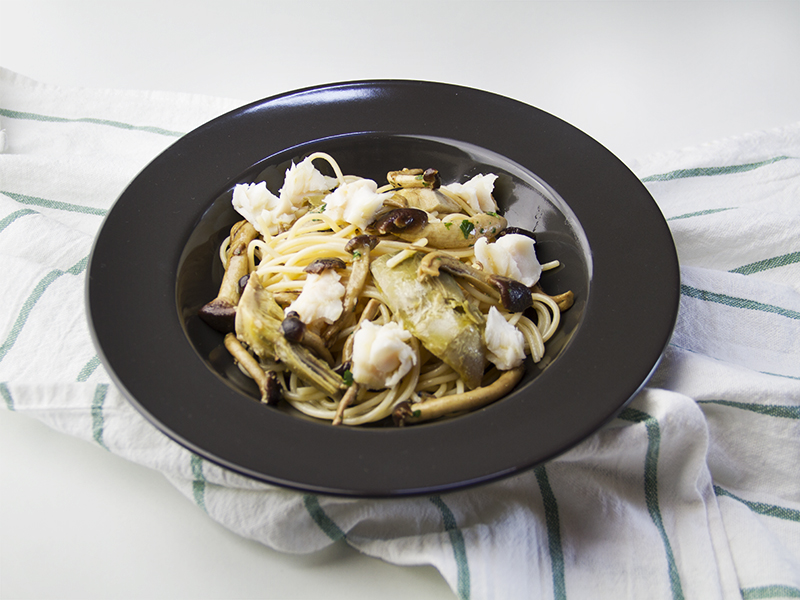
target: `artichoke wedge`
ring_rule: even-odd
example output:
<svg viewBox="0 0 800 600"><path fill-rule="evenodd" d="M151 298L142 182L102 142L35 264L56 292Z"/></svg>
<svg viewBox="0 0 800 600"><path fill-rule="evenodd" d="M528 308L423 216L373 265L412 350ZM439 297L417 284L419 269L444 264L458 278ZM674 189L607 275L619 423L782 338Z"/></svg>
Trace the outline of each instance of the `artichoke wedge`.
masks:
<svg viewBox="0 0 800 600"><path fill-rule="evenodd" d="M321 359L299 343L291 342L284 337L281 328L284 313L269 291L263 288L256 274L252 274L237 306L235 327L237 338L244 343L261 358L281 361L304 381L331 396L347 388L344 380Z"/></svg>
<svg viewBox="0 0 800 600"><path fill-rule="evenodd" d="M385 255L373 261L370 267L374 280L385 297L390 308L400 319L404 327L421 342L426 349L450 366L460 375L468 388L473 389L480 385L486 363L482 337L483 317L470 306L462 290L453 277L446 273L420 281L416 275L421 258L418 254L393 267L386 266L391 255Z"/></svg>

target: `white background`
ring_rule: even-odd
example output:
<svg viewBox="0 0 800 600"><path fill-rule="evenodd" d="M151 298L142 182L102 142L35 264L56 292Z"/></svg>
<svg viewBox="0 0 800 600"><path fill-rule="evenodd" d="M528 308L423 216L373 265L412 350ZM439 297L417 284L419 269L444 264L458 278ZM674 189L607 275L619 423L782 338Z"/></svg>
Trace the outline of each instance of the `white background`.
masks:
<svg viewBox="0 0 800 600"><path fill-rule="evenodd" d="M335 81L382 78L437 80L484 89L518 99L555 114L591 135L633 167L638 157L800 121L800 2L659 2L651 1L471 2L295 1L197 0L76 1L2 0L0 4L0 65L31 78L57 85L192 92L250 101L297 88ZM98 447L55 432L31 418L0 410L0 598L345 598L454 598L441 577L430 567L398 567L365 557L341 543L311 556L286 556L227 532L187 500L158 473L127 462Z"/></svg>

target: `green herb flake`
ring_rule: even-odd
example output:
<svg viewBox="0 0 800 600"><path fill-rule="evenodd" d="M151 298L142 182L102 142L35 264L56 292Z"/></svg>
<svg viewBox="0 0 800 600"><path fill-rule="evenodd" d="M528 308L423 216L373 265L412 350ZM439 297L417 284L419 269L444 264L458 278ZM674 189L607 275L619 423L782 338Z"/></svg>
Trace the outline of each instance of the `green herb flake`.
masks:
<svg viewBox="0 0 800 600"><path fill-rule="evenodd" d="M452 224L452 222L444 222L444 224L445 228L449 230L451 228Z"/></svg>
<svg viewBox="0 0 800 600"><path fill-rule="evenodd" d="M467 239L474 229L475 225L471 222L467 220L462 220L460 227L462 233L465 239Z"/></svg>
<svg viewBox="0 0 800 600"><path fill-rule="evenodd" d="M348 387L353 385L353 376L351 371L349 370L345 370L342 377L344 382Z"/></svg>
<svg viewBox="0 0 800 600"><path fill-rule="evenodd" d="M489 211L488 211L485 213L493 217L498 217L497 213Z"/></svg>
<svg viewBox="0 0 800 600"><path fill-rule="evenodd" d="M361 253L359 250L355 250L353 253L353 259L355 260L361 258Z"/></svg>
<svg viewBox="0 0 800 600"><path fill-rule="evenodd" d="M418 418L419 417L421 416L421 412L418 408L417 410L414 410L412 414L413 414L413 416Z"/></svg>

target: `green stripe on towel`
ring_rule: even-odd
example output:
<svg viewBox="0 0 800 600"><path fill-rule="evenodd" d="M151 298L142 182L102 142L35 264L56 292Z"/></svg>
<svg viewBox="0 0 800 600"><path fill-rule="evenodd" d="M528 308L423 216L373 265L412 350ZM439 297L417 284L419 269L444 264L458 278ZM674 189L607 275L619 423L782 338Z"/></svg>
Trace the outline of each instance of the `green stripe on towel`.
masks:
<svg viewBox="0 0 800 600"><path fill-rule="evenodd" d="M701 216L723 212L731 210L734 210L738 207L730 207L726 208L709 209L695 212L687 213L668 218L667 221L671 221Z"/></svg>
<svg viewBox="0 0 800 600"><path fill-rule="evenodd" d="M69 118L18 111L0 108L0 116L16 119L44 122L67 123L84 123L145 132L172 137L180 137L185 134L183 133L152 126L144 126L111 120L87 117L77 118Z"/></svg>
<svg viewBox="0 0 800 600"><path fill-rule="evenodd" d="M80 275L86 267L89 262L89 258L87 255L65 271L58 269L54 269L40 279L36 286L23 304L11 330L2 345L0 345L0 361L1 363L16 342L18 337L29 317L33 308L54 281L63 275Z"/></svg>
<svg viewBox="0 0 800 600"><path fill-rule="evenodd" d="M3 398L7 409L11 411L15 411L14 401L6 382L0 382L0 394Z"/></svg>
<svg viewBox="0 0 800 600"><path fill-rule="evenodd" d="M720 304L736 308L776 314L792 319L800 320L800 312L754 301L699 289L683 284L680 287L682 295L701 300Z"/></svg>
<svg viewBox="0 0 800 600"><path fill-rule="evenodd" d="M88 263L88 256L82 259L66 271L56 269L51 271L42 278L25 301L6 339L0 347L0 363L4 359L15 343L31 312L36 304L41 298L49 286L61 276L66 274L77 275L84 271Z"/></svg>
<svg viewBox="0 0 800 600"><path fill-rule="evenodd" d="M461 531L458 526L454 515L451 510L440 496L436 495L428 498L440 511L445 529L449 536L457 568L457 592L459 600L469 600L471 583L465 542Z"/></svg>
<svg viewBox="0 0 800 600"><path fill-rule="evenodd" d="M782 585L770 585L757 587L745 588L741 590L742 600L760 600L778 598L800 598L800 588Z"/></svg>
<svg viewBox="0 0 800 600"><path fill-rule="evenodd" d="M793 264L800 262L800 252L795 252L759 261L738 267L728 272L747 275Z"/></svg>
<svg viewBox="0 0 800 600"><path fill-rule="evenodd" d="M305 494L303 497L304 506L312 519L317 525L329 538L335 542L346 538L346 534L338 526L325 512L319 502L319 497L314 494Z"/></svg>
<svg viewBox="0 0 800 600"><path fill-rule="evenodd" d="M0 221L0 232L1 232L12 223L21 217L31 214L35 214L35 211L28 209L20 209L8 215L1 220Z"/></svg>
<svg viewBox="0 0 800 600"><path fill-rule="evenodd" d="M81 370L78 375L77 380L79 382L85 382L94 372L100 365L100 358L96 355L91 359L87 363Z"/></svg>
<svg viewBox="0 0 800 600"><path fill-rule="evenodd" d="M717 497L727 497L742 503L755 513L788 521L800 523L800 510L759 502L748 501L735 495L716 484L713 489Z"/></svg>
<svg viewBox="0 0 800 600"><path fill-rule="evenodd" d="M554 600L566 600L565 565L561 540L560 523L557 501L550 485L545 466L539 466L534 469L535 474L542 496L545 513L545 520L548 537L548 543L551 565L554 594Z"/></svg>
<svg viewBox="0 0 800 600"><path fill-rule="evenodd" d="M722 400L698 400L697 404L712 404L736 408L772 417L794 419L800 419L800 406L778 405L763 405L752 403L745 403Z"/></svg>
<svg viewBox="0 0 800 600"><path fill-rule="evenodd" d="M202 458L197 455L193 454L191 456L191 468L193 477L192 484L193 497L196 503L204 512L208 513L205 501L206 486L207 482L203 470L203 463Z"/></svg>
<svg viewBox="0 0 800 600"><path fill-rule="evenodd" d="M108 384L101 383L96 386L94 396L91 407L92 425L92 432L93 438L99 445L108 451L108 447L104 441L104 419L103 408L108 388Z"/></svg>
<svg viewBox="0 0 800 600"><path fill-rule="evenodd" d="M751 171L780 161L793 159L796 157L786 156L779 156L774 158L758 162L752 163L734 165L710 167L703 167L687 169L682 169L660 174L655 174L641 179L642 182L667 181L686 178L715 176L735 174Z"/></svg>
<svg viewBox="0 0 800 600"><path fill-rule="evenodd" d="M627 408L618 416L621 419L637 423L645 423L648 440L644 469L644 487L646 504L650 515L662 539L667 559L668 575L670 582L673 600L683 600L684 596L680 579L670 541L663 523L658 497L658 485L657 470L660 447L660 428L657 419L646 413L632 408Z"/></svg>
<svg viewBox="0 0 800 600"><path fill-rule="evenodd" d="M25 195L6 191L0 191L3 194L22 204L32 205L57 210L100 216L105 216L108 212L107 210L98 208L56 201L38 197Z"/></svg>

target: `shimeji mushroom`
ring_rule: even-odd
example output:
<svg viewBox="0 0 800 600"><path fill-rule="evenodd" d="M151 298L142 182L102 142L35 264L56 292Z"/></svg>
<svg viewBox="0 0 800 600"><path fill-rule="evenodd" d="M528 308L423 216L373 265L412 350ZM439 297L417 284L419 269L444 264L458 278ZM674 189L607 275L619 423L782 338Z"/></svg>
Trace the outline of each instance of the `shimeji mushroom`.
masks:
<svg viewBox="0 0 800 600"><path fill-rule="evenodd" d="M274 371L265 372L258 362L247 350L237 338L234 333L228 333L224 339L224 345L233 357L239 364L256 383L261 394L261 401L270 405L277 405L283 397L282 388Z"/></svg>
<svg viewBox="0 0 800 600"><path fill-rule="evenodd" d="M247 276L249 270L248 265L247 248L249 243L259 235L256 229L245 219L233 225L230 232L230 242L226 253L228 263L216 298L202 307L199 311L200 318L216 330L226 333L234 331L236 308L240 298L240 287L239 282L241 278Z"/></svg>
<svg viewBox="0 0 800 600"><path fill-rule="evenodd" d="M416 403L405 401L398 404L393 411L393 419L395 424L399 426L434 419L445 416L477 409L485 406L508 394L521 379L525 371L524 365L510 370L501 372L500 376L489 385L457 394L447 395L440 397L432 397Z"/></svg>
<svg viewBox="0 0 800 600"><path fill-rule="evenodd" d="M493 237L507 226L506 218L494 213L479 213L469 216L458 213L447 214L442 220L432 220L428 212L418 208L406 207L391 210L370 225L370 229L380 235L391 234L403 240L413 242L423 238L427 238L429 247L441 249L449 249L466 248L474 244L476 239L484 236Z"/></svg>

